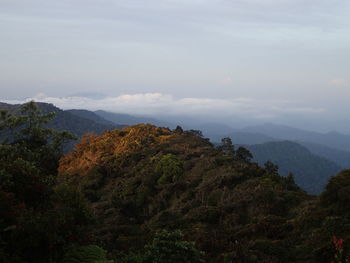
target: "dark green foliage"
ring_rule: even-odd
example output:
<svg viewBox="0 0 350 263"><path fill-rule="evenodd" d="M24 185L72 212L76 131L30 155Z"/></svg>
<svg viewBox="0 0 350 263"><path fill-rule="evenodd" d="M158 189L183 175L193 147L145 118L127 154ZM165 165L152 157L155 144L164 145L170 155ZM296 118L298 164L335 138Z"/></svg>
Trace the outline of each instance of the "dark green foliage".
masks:
<svg viewBox="0 0 350 263"><path fill-rule="evenodd" d="M106 251L99 247L95 245L91 245L87 246L83 246L74 248L68 251L65 255L62 261L62 263L112 263L115 261L108 261L106 255Z"/></svg>
<svg viewBox="0 0 350 263"><path fill-rule="evenodd" d="M336 252L332 244L332 240L334 236L341 238L345 240L344 251L347 256L349 253L350 231L350 211L347 198L349 192L346 190L349 185L349 170L346 170L331 178L326 187L326 191L321 194L320 198L311 203L308 207L300 207L300 216L296 222L295 231L299 241L303 245L298 248L300 248L298 258L308 259L311 262L315 262L328 263L332 261Z"/></svg>
<svg viewBox="0 0 350 263"><path fill-rule="evenodd" d="M23 215L18 219L16 228L11 231L10 239L8 244L11 249L15 249L15 253L22 256L28 262L46 262L50 260L58 260L61 256L65 249L70 244L85 242L89 237L86 232L91 221L91 213L77 192L71 189L64 189L60 187L62 189L57 189L54 194L50 197L50 204L54 206L42 211L31 210L23 211Z"/></svg>
<svg viewBox="0 0 350 263"><path fill-rule="evenodd" d="M179 263L177 262L190 263L203 262L202 260L203 252L202 252L195 248L194 243L190 242L184 240L183 234L179 231L169 232L164 230L157 233L154 238L152 243L146 248L146 253L147 257L146 262L153 263Z"/></svg>
<svg viewBox="0 0 350 263"><path fill-rule="evenodd" d="M350 210L350 170L344 170L336 176L332 177L329 181L324 192L321 197L322 202L325 206L332 207L337 215L342 215Z"/></svg>
<svg viewBox="0 0 350 263"><path fill-rule="evenodd" d="M236 156L240 159L247 162L250 162L253 157L253 156L249 150L241 146L236 150Z"/></svg>
<svg viewBox="0 0 350 263"><path fill-rule="evenodd" d="M270 174L278 174L278 171L279 167L270 161L266 161L268 162L264 163L264 168L265 168L267 173Z"/></svg>
<svg viewBox="0 0 350 263"><path fill-rule="evenodd" d="M147 259L147 255L144 254L144 252L140 253L133 253L131 252L125 255L117 257L119 258L114 262L117 263L145 263L145 262Z"/></svg>
<svg viewBox="0 0 350 263"><path fill-rule="evenodd" d="M42 114L34 102L23 105L18 116L2 114L1 125L4 132L8 132L9 138L0 147L0 230L1 234L0 243L1 256L5 262L48 262L57 261L61 257L63 252L69 244L80 242L88 238L87 227L91 222L91 213L81 194L75 189L70 186L55 186L57 173L58 161L62 154L62 148L64 141L73 138L68 132L58 132L44 126L55 116L51 113ZM11 258L11 261L6 261L5 258Z"/></svg>
<svg viewBox="0 0 350 263"><path fill-rule="evenodd" d="M184 170L182 161L178 160L176 156L172 154L168 154L164 156L160 159L160 160L156 167L156 172L160 174L160 178L157 180L158 184L165 184L172 183L178 181L183 174Z"/></svg>
<svg viewBox="0 0 350 263"><path fill-rule="evenodd" d="M199 137L203 137L203 135L202 131L198 130L194 130L192 129L186 132L188 133Z"/></svg>
<svg viewBox="0 0 350 263"><path fill-rule="evenodd" d="M57 131L44 126L55 118L55 112L51 112L43 114L35 102L32 101L20 106L18 116L2 114L0 126L3 130L11 132L10 137L13 143L21 143L23 144L32 150L42 147L46 147L52 151L52 154L58 155L62 154L62 145L68 140L74 139L74 136L65 131Z"/></svg>
<svg viewBox="0 0 350 263"><path fill-rule="evenodd" d="M176 263L180 262L185 263L195 263L204 262L204 253L196 248L194 243L186 241L182 232L178 230L172 231L163 230L156 233L151 243L145 246L142 252L136 253L131 252L123 256L119 256L116 263Z"/></svg>
<svg viewBox="0 0 350 263"><path fill-rule="evenodd" d="M176 126L176 129L175 127L174 132L179 133L179 134L183 133L183 130L181 126Z"/></svg>
<svg viewBox="0 0 350 263"><path fill-rule="evenodd" d="M17 117L10 115L6 115L6 118L2 119L1 124L4 130L10 129L12 134L8 143L0 145L0 173L1 177L0 186L3 191L14 193L17 199L24 202L28 205L36 207L46 205L43 201L48 200L54 180L54 177L57 172L58 161L62 153L62 146L65 141L73 138L68 132L57 132L49 128L42 126L53 118L54 114L41 114L37 106L34 102L30 102L21 108L21 116Z"/></svg>
<svg viewBox="0 0 350 263"><path fill-rule="evenodd" d="M231 138L227 137L221 139L221 146L220 144L219 149L223 151L225 154L230 155L231 155L231 156L235 154L234 148Z"/></svg>

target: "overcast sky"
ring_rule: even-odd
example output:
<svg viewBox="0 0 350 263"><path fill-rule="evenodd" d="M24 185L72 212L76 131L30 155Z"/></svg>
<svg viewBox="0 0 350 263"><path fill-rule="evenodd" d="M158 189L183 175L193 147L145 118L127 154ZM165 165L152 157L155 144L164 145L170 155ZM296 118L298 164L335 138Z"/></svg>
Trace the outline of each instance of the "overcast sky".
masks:
<svg viewBox="0 0 350 263"><path fill-rule="evenodd" d="M93 109L102 108L114 111L133 113L146 113L199 114L215 117L218 113L230 116L237 115L260 120L284 122L301 119L322 123L324 130L343 129L344 122L349 122L350 98L350 0L54 0L0 0L0 97L2 101L21 101L27 97L52 102L61 107L72 108L76 107Z"/></svg>

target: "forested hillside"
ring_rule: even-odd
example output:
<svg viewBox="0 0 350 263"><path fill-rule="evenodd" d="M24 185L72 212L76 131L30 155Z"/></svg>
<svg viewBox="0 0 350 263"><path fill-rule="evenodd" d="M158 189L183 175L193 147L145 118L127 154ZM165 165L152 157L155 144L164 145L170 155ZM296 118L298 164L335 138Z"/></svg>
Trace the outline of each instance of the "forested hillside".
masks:
<svg viewBox="0 0 350 263"><path fill-rule="evenodd" d="M84 116L80 111L65 111L58 108L51 104L43 103L37 103L38 107L44 113L55 112L55 118L47 124L48 127L56 129L61 131L66 130L78 137L89 132L93 132L97 134L101 134L105 130L110 130L123 127L114 123L109 122L100 118L96 115L94 120L91 116L94 113L86 111ZM21 115L20 111L21 105L14 105L2 103L0 105L0 110L5 110L12 114L17 115Z"/></svg>
<svg viewBox="0 0 350 263"><path fill-rule="evenodd" d="M97 123L107 125L114 126L118 125L118 127L121 127L120 123L116 123L105 119L96 114L95 112L81 109L70 109L72 110L67 110L64 112L68 112L80 117L83 118L91 120Z"/></svg>
<svg viewBox="0 0 350 263"><path fill-rule="evenodd" d="M60 182L79 186L95 211L100 227L93 233L115 257L132 250L142 254L143 248L152 233L165 229L171 230L180 229L188 239L195 242L198 248L206 253L205 262L328 262L332 255L328 254L326 247L331 247L329 241L333 233L321 229L326 220L331 220L329 224L337 224L320 207L318 199L307 195L295 185L292 177L280 177L274 169L262 168L250 162L249 153L242 148L235 151L229 143L217 150L209 142L196 134L178 129L174 131L149 125L138 125L106 133L102 136L87 136L75 151L67 155L60 161L59 176ZM310 231L315 231L314 238L318 237L320 241L310 244L307 236ZM322 211L323 217L318 215L315 211ZM304 222L306 216L310 221ZM344 231L342 237L349 232ZM307 225L307 229L300 228Z"/></svg>
<svg viewBox="0 0 350 263"><path fill-rule="evenodd" d="M89 111L82 111L78 110L72 111L65 111L58 108L51 104L43 103L37 103L38 106L42 113L55 113L55 118L49 122L45 124L45 126L54 129L58 131L68 131L74 135L77 140L73 140L65 145L65 152L71 151L76 143L79 142L80 137L87 133L103 134L101 133L106 130L111 130L123 127L123 126L105 120L100 117L94 113ZM19 116L21 115L21 105L14 105L2 103L0 105L0 111L5 110L14 115ZM9 135L5 130L2 137Z"/></svg>
<svg viewBox="0 0 350 263"><path fill-rule="evenodd" d="M230 137L236 145L244 145L252 150L254 153L255 160L262 164L268 160L271 159L278 164L282 174L287 175L289 171L295 173L297 177L315 177L316 172L320 172L320 178L323 178L321 183L316 182L316 192L305 185L306 189L319 193L327 181L327 179L341 169L345 169L350 168L350 152L346 150L337 149L336 145L338 145L343 142L345 146L350 140L343 136L339 137L338 134L328 134L315 133L296 129L284 126L267 124L261 126L249 127L222 135L214 134L210 134L210 139L217 145L222 137ZM304 157L313 160L309 162L304 161ZM284 142L287 140L291 142L290 147ZM334 140L338 142L333 145L329 140ZM329 166L329 168L322 169L321 166ZM329 136L329 138L324 140L321 138ZM314 143L309 141L316 141L319 143ZM298 184L302 181L297 179ZM315 165L316 169L313 168Z"/></svg>
<svg viewBox="0 0 350 263"><path fill-rule="evenodd" d="M174 130L143 124L105 132L102 136L87 134L72 152L62 157L62 143L71 137L68 133L56 132L44 126L53 118L52 114L41 115L34 103L21 107L22 114L19 118L2 112L0 132L16 124L14 141L0 144L0 232L0 261L15 263L74 262L157 263L198 262L301 262L315 263L346 262L345 258L349 253L350 223L350 171L346 170L331 179L321 196L310 196L295 184L292 176L281 177L272 163L263 168L251 162L251 153L243 147L235 148L227 137L219 147L215 147L197 131L183 131L180 126Z"/></svg>
<svg viewBox="0 0 350 263"><path fill-rule="evenodd" d="M279 166L279 170L280 174L286 176L290 173L293 174L296 182L300 187L309 193L318 194L322 192L330 177L336 175L342 168L335 163L322 157L312 154L309 150L297 143L288 141L283 141L279 142L272 142L261 144L252 145L247 147L252 153L254 157L253 160L263 166L268 160Z"/></svg>
<svg viewBox="0 0 350 263"><path fill-rule="evenodd" d="M101 110L95 111L95 115L96 114L101 117L116 124L130 125L134 125L142 123L155 125L160 126L171 127L175 125L171 123L161 120L156 119L156 118L140 116L137 116L126 114L109 112Z"/></svg>
<svg viewBox="0 0 350 263"><path fill-rule="evenodd" d="M320 144L316 144L308 142L301 142L299 143L308 149L308 150L314 154L321 156L336 163L341 167L345 169L346 168L350 168L350 152L348 151L340 150L326 146Z"/></svg>

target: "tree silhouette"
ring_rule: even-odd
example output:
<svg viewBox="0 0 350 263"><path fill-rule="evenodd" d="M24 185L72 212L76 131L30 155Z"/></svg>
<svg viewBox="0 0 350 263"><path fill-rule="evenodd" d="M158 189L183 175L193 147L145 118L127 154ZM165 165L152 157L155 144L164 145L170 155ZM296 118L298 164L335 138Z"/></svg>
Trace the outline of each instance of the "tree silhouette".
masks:
<svg viewBox="0 0 350 263"><path fill-rule="evenodd" d="M249 150L243 147L239 147L236 151L236 156L242 160L248 162L250 162L253 157L253 156Z"/></svg>
<svg viewBox="0 0 350 263"><path fill-rule="evenodd" d="M231 138L227 137L221 139L221 146L220 144L219 149L221 149L224 153L228 155L232 155L232 157L235 153L233 144Z"/></svg>

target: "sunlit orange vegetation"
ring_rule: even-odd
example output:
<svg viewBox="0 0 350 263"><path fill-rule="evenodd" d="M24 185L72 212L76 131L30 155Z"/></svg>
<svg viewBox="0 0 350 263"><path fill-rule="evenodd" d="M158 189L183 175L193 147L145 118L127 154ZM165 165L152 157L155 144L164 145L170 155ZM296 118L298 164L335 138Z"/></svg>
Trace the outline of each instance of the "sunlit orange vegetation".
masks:
<svg viewBox="0 0 350 263"><path fill-rule="evenodd" d="M173 133L167 128L156 127L148 124L142 124L130 127L126 127L120 130L107 131L106 130L102 136L97 136L93 134L88 134L83 137L80 144L77 144L72 152L63 157L60 161L59 174L77 174L84 175L88 174L97 163L100 163L122 153L130 153L137 152L142 148L146 148L155 145L164 144L170 141L176 134Z"/></svg>

